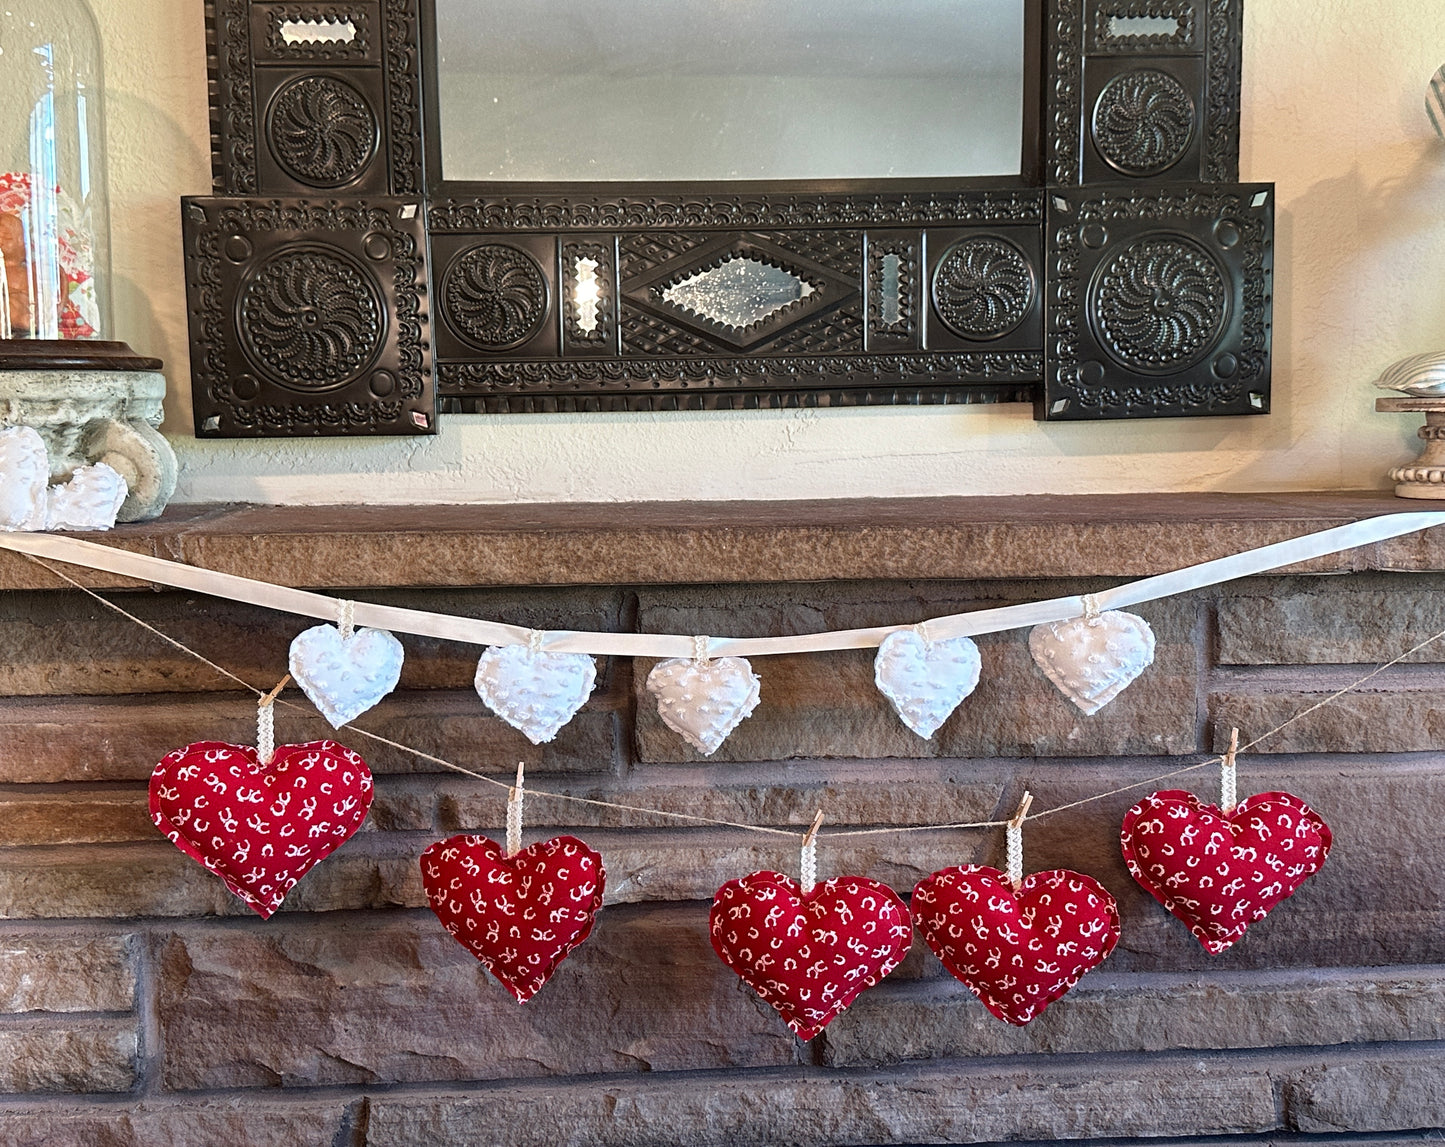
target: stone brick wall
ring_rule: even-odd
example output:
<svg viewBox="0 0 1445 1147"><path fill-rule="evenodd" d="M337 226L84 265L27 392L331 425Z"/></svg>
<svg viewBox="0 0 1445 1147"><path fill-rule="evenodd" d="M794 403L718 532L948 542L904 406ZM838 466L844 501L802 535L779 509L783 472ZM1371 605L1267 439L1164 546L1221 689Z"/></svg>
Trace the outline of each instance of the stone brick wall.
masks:
<svg viewBox="0 0 1445 1147"><path fill-rule="evenodd" d="M519 1008L425 909L416 857L430 841L460 830L500 831L505 808L498 790L348 737L378 773L377 797L366 828L305 880L273 921L259 921L148 825L145 780L160 755L193 739L251 740L254 706L207 670L75 592L25 588L0 598L0 1144L191 1145L709 1145L1123 1142L1368 1145L1445 1139L1445 816L1445 641L1280 735L1241 763L1241 792L1286 787L1322 811L1336 833L1326 869L1225 956L1211 958L1126 875L1117 847L1118 820L1143 789L1041 821L1025 837L1028 867L1072 866L1096 874L1119 899L1125 931L1116 955L1026 1030L998 1023L918 945L901 969L805 1046L713 956L705 933L708 902L719 883L758 867L795 865L794 847L728 829L677 828L657 818L530 799L529 840L567 826L604 853L609 895L595 932L534 1002ZM470 689L476 649L408 637L402 689L360 725L502 777L522 758L536 787L745 822L804 826L821 805L833 827L925 824L1006 816L1027 786L1042 809L1154 776L1221 747L1232 723L1255 736L1445 626L1445 574L1361 572L1336 577L1265 577L1140 608L1160 638L1157 665L1099 717L1080 717L1031 666L1022 632L983 638L984 683L932 743L908 734L873 688L867 652L759 661L764 703L711 761L703 762L658 722L640 690L647 664L604 661L595 698L554 744L538 749L485 713ZM673 587L358 591L358 597L553 627L759 634L884 623L1101 587L1108 582L1076 579L793 583ZM127 608L260 685L279 677L296 619L182 593L113 592ZM959 862L1002 863L1002 834L973 831L823 840L820 871L867 873L905 892L932 869ZM277 738L307 740L327 729L313 714L283 709ZM1208 769L1174 782L1213 794L1218 774Z"/></svg>

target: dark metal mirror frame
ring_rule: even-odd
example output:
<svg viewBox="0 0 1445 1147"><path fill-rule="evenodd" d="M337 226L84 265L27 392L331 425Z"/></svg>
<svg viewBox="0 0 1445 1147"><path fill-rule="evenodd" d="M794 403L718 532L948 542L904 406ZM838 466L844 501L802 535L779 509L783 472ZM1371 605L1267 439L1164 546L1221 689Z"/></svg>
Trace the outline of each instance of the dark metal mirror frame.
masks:
<svg viewBox="0 0 1445 1147"><path fill-rule="evenodd" d="M1029 401L1046 420L1265 413L1269 408L1273 185L1238 185L1242 0L1027 0L1023 174L1018 178L841 183L596 185L464 184L441 180L433 0L207 0L215 196L184 201L196 432L204 437L435 433L438 412L600 411ZM806 296L741 329L667 302L665 286L740 257L764 263L809 284ZM585 265L598 301L579 313L575 277Z"/></svg>

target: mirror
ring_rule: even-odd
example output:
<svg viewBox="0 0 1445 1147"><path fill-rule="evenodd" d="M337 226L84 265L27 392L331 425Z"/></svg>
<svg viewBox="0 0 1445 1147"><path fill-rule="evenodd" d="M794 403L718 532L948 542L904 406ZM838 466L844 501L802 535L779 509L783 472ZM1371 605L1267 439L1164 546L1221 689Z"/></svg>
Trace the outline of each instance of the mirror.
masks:
<svg viewBox="0 0 1445 1147"><path fill-rule="evenodd" d="M435 0L442 177L448 182L683 182L907 179L1019 175L1024 114L1025 0L617 0L584 6L569 0Z"/></svg>
<svg viewBox="0 0 1445 1147"><path fill-rule="evenodd" d="M1029 401L1041 419L1076 420L1267 412L1274 202L1268 186L1238 182L1242 0L552 0L214 0L208 7L215 196L187 199L185 217L196 427L205 436L434 433L437 415Z"/></svg>

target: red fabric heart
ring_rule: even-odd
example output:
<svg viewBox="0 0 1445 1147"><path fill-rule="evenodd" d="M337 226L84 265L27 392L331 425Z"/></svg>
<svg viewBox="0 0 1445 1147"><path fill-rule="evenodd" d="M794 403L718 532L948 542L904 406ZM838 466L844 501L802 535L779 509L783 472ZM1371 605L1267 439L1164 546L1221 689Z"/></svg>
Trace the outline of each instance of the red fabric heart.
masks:
<svg viewBox="0 0 1445 1147"><path fill-rule="evenodd" d="M721 959L778 1012L799 1037L808 1041L844 1011L861 992L877 984L904 959L912 942L909 910L892 890L880 882L860 877L839 877L816 886L806 897L797 883L779 872L759 871L726 883L716 894L709 918L712 944Z"/></svg>
<svg viewBox="0 0 1445 1147"><path fill-rule="evenodd" d="M997 1018L1022 1027L1071 989L1081 976L1102 962L1116 947L1121 929L1116 904L1111 894L1093 877L1068 870L1040 871L1027 876L1016 894L1003 871L983 866L957 866L938 871L916 885L911 902L914 920L928 945L952 975L964 983Z"/></svg>
<svg viewBox="0 0 1445 1147"><path fill-rule="evenodd" d="M482 836L460 835L432 844L420 857L423 879L430 907L451 935L462 944L523 1004L544 986L562 961L589 936L603 897L606 875L600 855L574 836L561 836L531 845L508 858L500 845Z"/></svg>
<svg viewBox="0 0 1445 1147"><path fill-rule="evenodd" d="M1329 827L1305 802L1286 792L1265 792L1248 798L1227 815L1186 791L1168 790L1154 793L1126 813L1121 830L1122 853L1132 876L1171 913L1184 922L1209 953L1220 954L1241 938L1250 924L1262 919L1322 867L1333 841Z"/></svg>
<svg viewBox="0 0 1445 1147"><path fill-rule="evenodd" d="M269 765L262 766L253 747L211 741L192 744L169 754L153 770L148 791L152 822L180 850L219 876L233 893L264 919L274 913L291 889L313 867L353 835L367 816L373 793L372 773L360 756L333 741L278 746Z"/></svg>

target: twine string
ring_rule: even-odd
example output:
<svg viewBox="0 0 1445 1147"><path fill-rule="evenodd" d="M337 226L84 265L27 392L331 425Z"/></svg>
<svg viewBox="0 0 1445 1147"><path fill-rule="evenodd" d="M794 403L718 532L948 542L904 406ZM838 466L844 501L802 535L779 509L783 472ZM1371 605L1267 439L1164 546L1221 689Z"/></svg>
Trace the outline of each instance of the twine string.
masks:
<svg viewBox="0 0 1445 1147"><path fill-rule="evenodd" d="M796 830L757 825L540 790L531 789L532 797L704 826L730 828L748 832L797 839ZM262 700L266 692L130 612L45 561L27 553L23 557L169 645ZM1311 705L1239 747L1238 752L1248 752L1303 719L1359 689L1389 669L1445 638L1444 629L1421 641L1358 679ZM1029 822L1066 812L1223 763L1224 756L1213 756L1148 778L1026 815L1024 820ZM349 723L344 728L370 741L500 789L509 790L513 785ZM995 820L831 831L825 835L832 839L1008 827L1010 820ZM278 697L273 703L309 713L310 708Z"/></svg>
<svg viewBox="0 0 1445 1147"><path fill-rule="evenodd" d="M355 621L354 616L355 602L350 600L338 600L338 628L343 642L350 640L355 630Z"/></svg>

